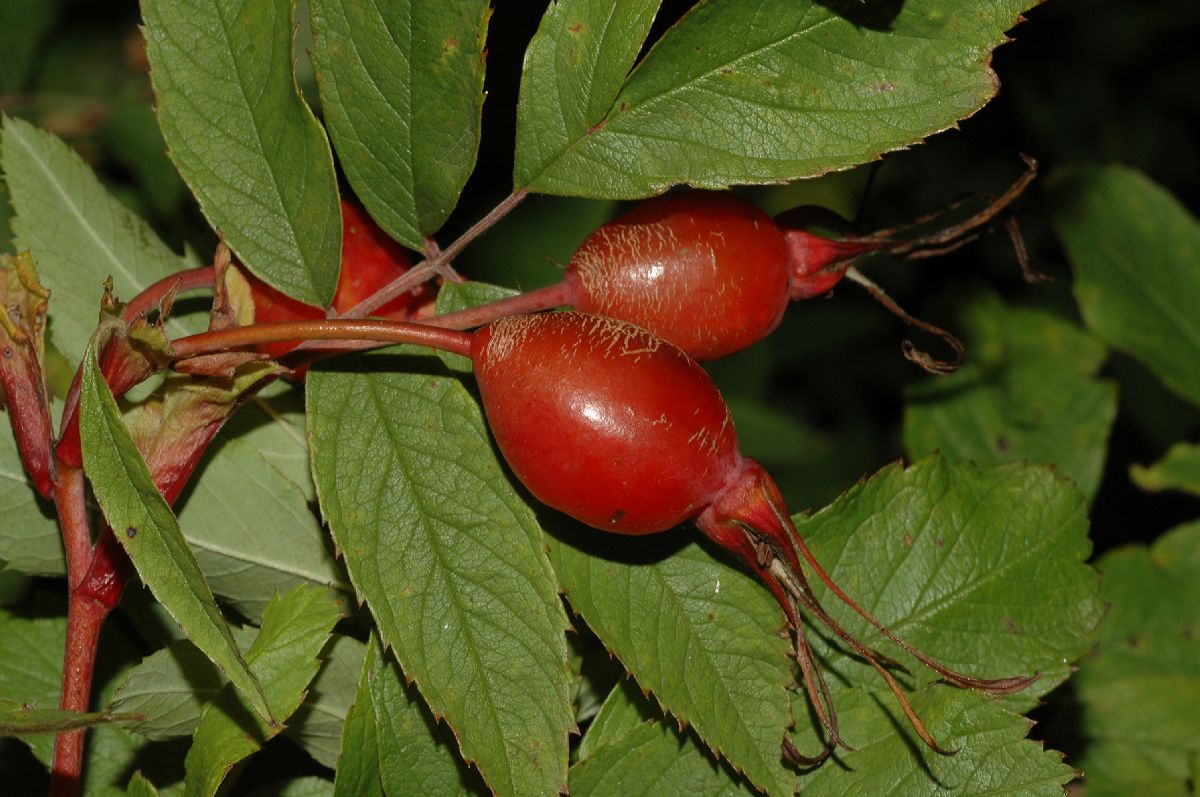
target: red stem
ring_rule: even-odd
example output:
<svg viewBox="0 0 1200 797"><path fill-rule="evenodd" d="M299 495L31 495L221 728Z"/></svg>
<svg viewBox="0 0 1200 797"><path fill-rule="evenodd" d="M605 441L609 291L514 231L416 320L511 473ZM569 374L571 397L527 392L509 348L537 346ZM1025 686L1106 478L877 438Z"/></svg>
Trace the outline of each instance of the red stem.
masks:
<svg viewBox="0 0 1200 797"><path fill-rule="evenodd" d="M87 572L92 552L89 519L87 513L84 475L82 469L57 460L53 496L64 543L68 584L72 591L80 584Z"/></svg>
<svg viewBox="0 0 1200 797"><path fill-rule="evenodd" d="M105 619L119 602L121 595L133 572L132 564L110 529L106 527L96 546L86 576L69 592L68 619L60 709L81 712L88 711L99 637ZM51 797L73 797L78 791L83 759L86 728L59 734L56 740L50 792Z"/></svg>
<svg viewBox="0 0 1200 797"><path fill-rule="evenodd" d="M61 709L83 712L88 710L98 634L107 610L100 611L100 606L94 599L84 596L79 587L86 578L92 554L90 531L85 500L85 484L82 470L56 460L54 498L65 547L69 595L67 633L60 701ZM68 797L77 793L82 766L84 729L59 734L56 739L50 793L54 797Z"/></svg>
<svg viewBox="0 0 1200 797"><path fill-rule="evenodd" d="M60 433L69 443L59 447L55 462L53 497L63 538L67 567L68 593L68 616L60 699L60 709L81 712L89 710L99 636L105 619L117 604L133 570L127 556L107 527L93 549L86 503L85 477L79 463L78 432L78 401L81 370L77 372L68 397ZM79 792L86 728L59 734L56 738L50 788L50 797L73 797ZM212 286L214 275L212 266L183 271L156 282L141 292L124 309L124 318L129 321L152 309L173 293Z"/></svg>
<svg viewBox="0 0 1200 797"><path fill-rule="evenodd" d="M89 706L98 640L103 623L111 608L73 589L68 602L68 621L60 709L85 713ZM74 797L79 790L84 750L85 728L58 734L56 740L49 795L53 797Z"/></svg>
<svg viewBox="0 0 1200 797"><path fill-rule="evenodd" d="M211 266L205 266L179 272L159 280L143 290L124 307L123 318L128 322L145 313L156 308L168 294L213 287L215 276L215 269Z"/></svg>
<svg viewBox="0 0 1200 797"><path fill-rule="evenodd" d="M299 340L327 340L414 344L447 351L469 357L471 352L471 336L463 332L416 323L363 319L319 319L260 324L210 331L177 339L171 343L177 360L265 343Z"/></svg>
<svg viewBox="0 0 1200 797"><path fill-rule="evenodd" d="M563 280L555 284L531 291L452 313L427 318L419 322L426 325L458 330L474 328L506 316L540 311L564 305L572 305L576 298L576 285L573 273L568 273Z"/></svg>
<svg viewBox="0 0 1200 797"><path fill-rule="evenodd" d="M442 274L452 281L458 274L446 268L473 240L493 226L516 207L529 194L525 189L512 193L446 248L437 253L435 257L424 260L340 316L347 319L363 318L393 299L405 293L429 279L435 274Z"/></svg>

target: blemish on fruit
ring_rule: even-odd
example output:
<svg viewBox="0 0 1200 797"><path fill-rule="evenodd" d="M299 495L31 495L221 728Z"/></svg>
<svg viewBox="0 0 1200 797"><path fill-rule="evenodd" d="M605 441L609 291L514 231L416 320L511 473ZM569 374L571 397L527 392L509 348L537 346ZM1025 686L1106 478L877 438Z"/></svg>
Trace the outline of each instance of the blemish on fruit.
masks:
<svg viewBox="0 0 1200 797"><path fill-rule="evenodd" d="M624 509L617 509L614 513L610 519L610 524L617 525L624 517L626 513Z"/></svg>

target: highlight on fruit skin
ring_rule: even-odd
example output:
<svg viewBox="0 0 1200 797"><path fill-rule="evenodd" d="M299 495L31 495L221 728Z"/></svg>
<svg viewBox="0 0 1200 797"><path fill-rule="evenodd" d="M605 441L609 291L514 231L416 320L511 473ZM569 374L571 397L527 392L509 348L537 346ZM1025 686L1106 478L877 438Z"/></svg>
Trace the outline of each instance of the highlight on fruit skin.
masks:
<svg viewBox="0 0 1200 797"><path fill-rule="evenodd" d="M565 279L575 283L572 305L577 311L619 318L649 330L678 346L699 361L715 359L745 348L765 337L778 326L789 303L789 254L784 237L773 220L753 204L729 192L684 191L645 200L587 235L570 259Z"/></svg>

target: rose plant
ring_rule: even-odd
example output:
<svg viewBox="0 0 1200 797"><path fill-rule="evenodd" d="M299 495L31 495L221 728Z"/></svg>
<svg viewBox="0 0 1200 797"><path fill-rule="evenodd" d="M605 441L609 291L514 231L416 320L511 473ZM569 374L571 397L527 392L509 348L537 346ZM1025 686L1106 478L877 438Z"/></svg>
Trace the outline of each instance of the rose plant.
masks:
<svg viewBox="0 0 1200 797"><path fill-rule="evenodd" d="M865 164L957 124L996 95L990 57L1032 2L865 4L705 0L678 12L650 0L563 0L549 4L522 55L510 192L479 213L459 201L490 131L482 122L490 25L511 10L479 1L308 2L316 93L306 99L297 87L294 5L284 0L142 0L141 22L158 126L171 161L217 238L211 252L177 254L58 137L12 115L2 121L0 163L13 208L13 247L0 268L0 383L13 435L2 437L0 564L51 585L21 588L66 597L41 615L0 608L0 726L47 768L50 793L345 794L733 792L787 794L1059 793L1076 771L1028 735L1026 713L1066 680L1090 645L1103 610L1086 527L1116 403L1112 386L1096 378L1108 342L1146 359L1172 388L1195 400L1195 374L1083 303L1097 337L1037 310L1006 312L996 299L965 304L967 364L959 338L903 312L864 271L959 248L1001 225L1033 176L1033 166L996 200L979 199L872 234L853 230L822 208L770 215L729 187L795 182ZM845 276L956 350L946 362L905 343L904 354L931 373L909 388L904 437L914 464L886 463L823 506L773 477L768 445L788 424L724 398L697 361L771 344ZM520 293L462 277L458 263L535 195L640 202L579 240L559 286ZM1075 202L1111 203L1128 180L1187 236L1195 230L1169 199L1121 171L1056 171L1050 211L1074 260L1095 234ZM686 277L655 294L651 278L727 264L730 281ZM1094 691L1123 672L1109 661L1084 683ZM20 664L34 653L54 660L52 677ZM290 761L305 759L274 781L262 760ZM787 451L819 466L820 451ZM1080 267L1079 284L1106 281ZM1069 452L1054 433L1085 442Z"/></svg>

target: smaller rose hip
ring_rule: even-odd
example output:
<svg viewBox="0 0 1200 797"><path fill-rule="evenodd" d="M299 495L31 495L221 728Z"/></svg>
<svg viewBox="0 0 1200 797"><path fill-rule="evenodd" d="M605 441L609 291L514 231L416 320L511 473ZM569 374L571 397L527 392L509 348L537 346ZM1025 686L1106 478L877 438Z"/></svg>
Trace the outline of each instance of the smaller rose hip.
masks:
<svg viewBox="0 0 1200 797"><path fill-rule="evenodd" d="M341 203L343 230L339 279L332 302L332 311L343 314L406 272L412 266L409 253L376 225L357 204L344 199ZM289 297L251 274L244 272L250 282L256 321L262 323L325 318L326 310ZM408 319L415 308L430 299L430 289L422 287L395 298L376 310L374 316L399 320ZM262 344L257 349L273 358L278 358L295 348L296 342Z"/></svg>

